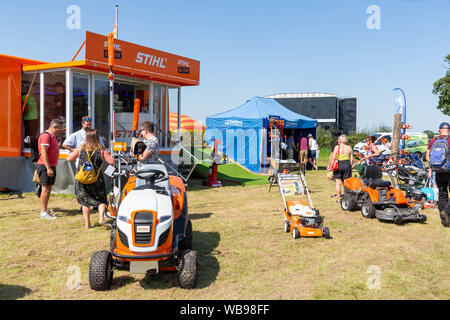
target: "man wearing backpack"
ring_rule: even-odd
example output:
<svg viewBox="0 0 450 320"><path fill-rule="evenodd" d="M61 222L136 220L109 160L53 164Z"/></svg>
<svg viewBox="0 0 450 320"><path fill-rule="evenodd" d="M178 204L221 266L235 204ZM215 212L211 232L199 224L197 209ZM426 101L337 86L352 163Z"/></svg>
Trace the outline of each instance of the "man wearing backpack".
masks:
<svg viewBox="0 0 450 320"><path fill-rule="evenodd" d="M426 155L426 160L429 162L428 177L431 177L433 170L436 174L436 181L439 191L438 207L442 223L445 227L449 227L449 214L450 210L449 197L450 175L450 155L449 150L450 142L450 138L449 134L450 130L450 124L447 122L442 122L439 127L439 133L440 135L432 139L429 143Z"/></svg>
<svg viewBox="0 0 450 320"><path fill-rule="evenodd" d="M55 219L58 217L47 210L48 204L52 188L55 182L56 176L56 168L59 157L59 144L57 138L61 133L62 129L62 122L58 119L53 119L50 123L49 129L45 131L39 136L38 143L39 159L36 164L36 169L39 176L40 183L42 186L42 191L40 196L41 208L41 212L40 217L43 219Z"/></svg>

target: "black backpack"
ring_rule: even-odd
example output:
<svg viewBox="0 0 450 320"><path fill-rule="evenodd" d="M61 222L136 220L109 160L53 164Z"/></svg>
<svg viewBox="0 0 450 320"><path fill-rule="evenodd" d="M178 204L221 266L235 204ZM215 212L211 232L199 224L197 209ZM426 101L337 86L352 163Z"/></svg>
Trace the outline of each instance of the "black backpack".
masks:
<svg viewBox="0 0 450 320"><path fill-rule="evenodd" d="M46 133L50 135L48 132L45 131L35 137L29 136L25 138L25 142L29 144L30 144L31 150L31 160L32 162L36 162L39 160L40 156L38 146L38 140L41 134Z"/></svg>

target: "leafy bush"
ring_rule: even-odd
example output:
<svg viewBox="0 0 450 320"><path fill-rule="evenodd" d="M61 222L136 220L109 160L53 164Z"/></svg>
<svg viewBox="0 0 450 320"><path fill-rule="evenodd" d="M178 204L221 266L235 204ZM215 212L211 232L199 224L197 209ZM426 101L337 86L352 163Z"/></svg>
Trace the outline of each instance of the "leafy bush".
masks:
<svg viewBox="0 0 450 320"><path fill-rule="evenodd" d="M346 136L349 144L352 148L358 143L365 139L369 134L376 132L391 132L393 128L385 124L380 124L371 128L366 128L360 131L353 130ZM332 130L326 130L322 127L318 127L317 130L317 139L316 139L320 149L324 151L331 148L331 146L334 141L332 134Z"/></svg>

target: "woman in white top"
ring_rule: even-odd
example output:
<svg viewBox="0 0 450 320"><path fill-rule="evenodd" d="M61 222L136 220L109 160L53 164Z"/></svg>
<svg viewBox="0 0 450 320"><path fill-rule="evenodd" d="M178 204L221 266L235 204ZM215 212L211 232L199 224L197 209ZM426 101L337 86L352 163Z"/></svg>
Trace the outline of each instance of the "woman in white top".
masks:
<svg viewBox="0 0 450 320"><path fill-rule="evenodd" d="M310 154L309 160L308 160L311 164L313 166L314 170L318 170L318 168L316 162L317 155L319 147L318 146L317 141L313 138L312 134L308 134L308 142Z"/></svg>

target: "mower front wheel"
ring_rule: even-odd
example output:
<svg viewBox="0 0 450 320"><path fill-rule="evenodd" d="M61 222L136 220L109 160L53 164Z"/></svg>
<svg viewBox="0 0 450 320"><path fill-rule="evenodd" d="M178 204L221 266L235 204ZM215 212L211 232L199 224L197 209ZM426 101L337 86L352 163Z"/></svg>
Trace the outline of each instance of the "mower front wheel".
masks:
<svg viewBox="0 0 450 320"><path fill-rule="evenodd" d="M97 291L104 291L110 289L112 283L113 275L113 264L112 257L110 252L105 250L95 252L91 259L89 270L89 278L90 288Z"/></svg>
<svg viewBox="0 0 450 320"><path fill-rule="evenodd" d="M284 230L286 233L290 232L290 225L288 221L285 221L284 224Z"/></svg>
<svg viewBox="0 0 450 320"><path fill-rule="evenodd" d="M300 233L298 229L299 228L293 228L293 230L292 234L294 239L300 238Z"/></svg>
<svg viewBox="0 0 450 320"><path fill-rule="evenodd" d="M372 219L375 218L376 209L370 201L371 200L367 200L362 204L361 209L361 213L364 218Z"/></svg>
<svg viewBox="0 0 450 320"><path fill-rule="evenodd" d="M186 289L191 289L195 287L197 279L197 251L186 250L181 253L179 260L178 269L178 282L180 287Z"/></svg>
<svg viewBox="0 0 450 320"><path fill-rule="evenodd" d="M322 232L324 238L329 239L331 238L330 231L328 227L323 227Z"/></svg>
<svg viewBox="0 0 450 320"><path fill-rule="evenodd" d="M355 208L356 207L356 203L352 198L345 195L342 197L341 204L341 209L344 211L353 211Z"/></svg>

